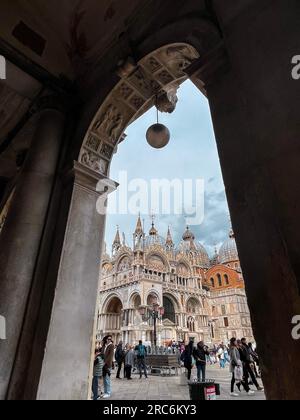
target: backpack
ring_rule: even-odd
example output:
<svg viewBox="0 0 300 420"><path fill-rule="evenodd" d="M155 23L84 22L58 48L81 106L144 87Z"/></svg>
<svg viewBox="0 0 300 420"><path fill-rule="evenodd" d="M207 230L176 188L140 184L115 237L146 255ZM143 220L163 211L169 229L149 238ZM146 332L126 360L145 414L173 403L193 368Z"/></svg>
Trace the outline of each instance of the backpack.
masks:
<svg viewBox="0 0 300 420"><path fill-rule="evenodd" d="M139 345L137 351L137 356L140 357L145 357L145 346L143 345Z"/></svg>

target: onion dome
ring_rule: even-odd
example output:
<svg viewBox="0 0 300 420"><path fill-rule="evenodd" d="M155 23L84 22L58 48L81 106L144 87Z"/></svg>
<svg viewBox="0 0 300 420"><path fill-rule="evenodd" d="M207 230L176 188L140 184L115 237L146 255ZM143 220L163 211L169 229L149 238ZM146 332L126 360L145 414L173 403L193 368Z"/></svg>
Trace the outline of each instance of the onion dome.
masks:
<svg viewBox="0 0 300 420"><path fill-rule="evenodd" d="M152 226L149 232L149 236L146 237L145 242L145 246L148 247L155 245L159 245L163 247L165 246L165 242L164 238L159 235L157 230L155 227L154 223L153 221Z"/></svg>
<svg viewBox="0 0 300 420"><path fill-rule="evenodd" d="M230 230L229 237L224 243L220 249L219 256L219 260L221 264L227 264L231 262L239 261L239 258L235 239L234 232Z"/></svg>
<svg viewBox="0 0 300 420"><path fill-rule="evenodd" d="M193 233L189 228L189 226L187 226L187 228L184 234L183 235L182 239L185 241L194 240L195 238L194 234Z"/></svg>
<svg viewBox="0 0 300 420"><path fill-rule="evenodd" d="M149 234L150 236L154 236L158 235L158 232L156 228L155 229L154 221L152 224L151 230L150 228Z"/></svg>
<svg viewBox="0 0 300 420"><path fill-rule="evenodd" d="M199 242L195 240L195 236L188 226L183 236L183 241L178 245L177 249L177 253L182 253L186 254L189 258L191 257L196 260L197 265L204 268L208 268L210 264L209 256L204 246Z"/></svg>

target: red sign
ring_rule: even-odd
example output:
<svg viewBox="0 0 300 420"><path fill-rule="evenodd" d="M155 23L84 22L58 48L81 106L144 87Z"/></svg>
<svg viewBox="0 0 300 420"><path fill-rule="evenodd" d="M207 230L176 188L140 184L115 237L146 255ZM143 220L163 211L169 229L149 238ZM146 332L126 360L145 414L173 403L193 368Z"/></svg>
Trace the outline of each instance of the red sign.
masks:
<svg viewBox="0 0 300 420"><path fill-rule="evenodd" d="M215 400L217 399L216 395L216 391L215 386L212 386L205 388L205 400Z"/></svg>

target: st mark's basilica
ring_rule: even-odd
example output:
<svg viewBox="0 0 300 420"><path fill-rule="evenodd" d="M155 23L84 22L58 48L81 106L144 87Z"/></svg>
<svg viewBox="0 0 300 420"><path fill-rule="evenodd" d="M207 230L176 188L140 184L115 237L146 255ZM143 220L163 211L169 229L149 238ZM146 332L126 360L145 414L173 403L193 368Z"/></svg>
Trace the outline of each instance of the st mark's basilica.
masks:
<svg viewBox="0 0 300 420"><path fill-rule="evenodd" d="M142 222L139 216L133 238L133 247L128 247L124 233L122 240L118 228L112 248L112 256L108 255L107 249L102 257L100 279L100 292L98 306L97 341L107 333L111 333L115 342L121 340L125 343L134 344L140 339L149 344L153 342L153 318L145 316L153 307L157 307L157 345L166 345L171 341L186 341L192 338L196 341L204 340L208 344L227 343L231 337L245 337L250 341L254 340L242 273L234 235L231 230L228 238L211 260L203 245L196 239L191 229L187 227L178 246L174 244L170 227L165 237L161 237L153 222L148 235L145 233Z"/></svg>

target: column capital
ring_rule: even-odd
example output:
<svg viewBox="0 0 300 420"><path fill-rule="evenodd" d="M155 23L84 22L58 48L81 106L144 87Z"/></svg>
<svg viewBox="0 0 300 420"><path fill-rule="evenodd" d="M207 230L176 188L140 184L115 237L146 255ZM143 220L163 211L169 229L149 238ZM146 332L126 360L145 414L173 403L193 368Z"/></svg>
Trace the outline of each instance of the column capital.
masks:
<svg viewBox="0 0 300 420"><path fill-rule="evenodd" d="M73 168L66 172L66 178L67 180L71 178L74 179L74 184L88 189L97 193L101 196L102 195L107 195L111 193L117 189L119 185L118 183L110 179L104 175L94 171L82 164L74 160Z"/></svg>
<svg viewBox="0 0 300 420"><path fill-rule="evenodd" d="M211 85L221 76L229 71L231 67L229 58L227 50L225 45L223 41L214 48L196 60L194 60L190 66L184 70L188 75L194 82L201 89L204 94L207 94L206 88Z"/></svg>

